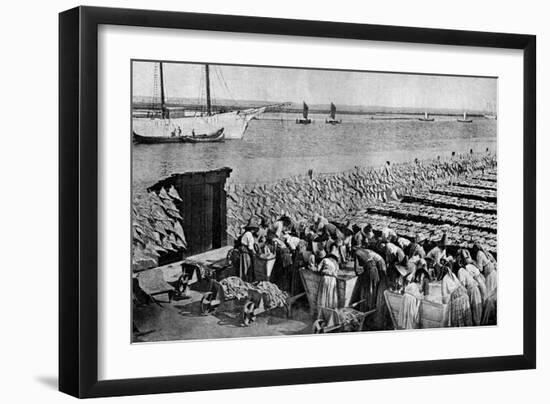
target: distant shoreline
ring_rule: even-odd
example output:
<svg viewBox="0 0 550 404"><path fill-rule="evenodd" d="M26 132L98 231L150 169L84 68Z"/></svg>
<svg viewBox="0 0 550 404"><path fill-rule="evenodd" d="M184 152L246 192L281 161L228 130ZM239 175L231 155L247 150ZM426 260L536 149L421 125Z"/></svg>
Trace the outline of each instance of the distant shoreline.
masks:
<svg viewBox="0 0 550 404"><path fill-rule="evenodd" d="M429 113L430 117L452 117L454 116L459 117L463 116L463 111L443 112L434 112L419 110L414 111L400 110L359 110L355 111L340 109L337 112L338 115L371 115L375 116L394 115L411 115L420 117L424 116L425 112ZM149 103L132 103L133 113L158 112L159 115L161 110L157 105L153 105ZM176 105L168 103L167 107L170 111L177 112L188 111L199 112L203 111L203 107L195 105L186 105L178 104ZM276 113L302 114L302 108L291 108L269 107L266 112ZM223 112L241 109L251 108L251 105L223 105L221 106L213 106L214 112ZM476 111L477 112L467 112L467 116L472 117L496 116L495 114ZM330 112L330 108L324 109L309 108L309 114L323 114L328 115ZM256 107L262 105L258 104Z"/></svg>

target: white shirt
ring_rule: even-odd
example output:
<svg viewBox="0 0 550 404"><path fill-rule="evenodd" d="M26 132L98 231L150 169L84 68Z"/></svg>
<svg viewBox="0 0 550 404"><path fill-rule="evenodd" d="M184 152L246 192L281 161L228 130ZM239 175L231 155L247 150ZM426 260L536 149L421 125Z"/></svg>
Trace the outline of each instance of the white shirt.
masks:
<svg viewBox="0 0 550 404"><path fill-rule="evenodd" d="M246 231L241 238L241 244L247 247L249 250L254 251L255 240L253 235L252 232L248 231Z"/></svg>

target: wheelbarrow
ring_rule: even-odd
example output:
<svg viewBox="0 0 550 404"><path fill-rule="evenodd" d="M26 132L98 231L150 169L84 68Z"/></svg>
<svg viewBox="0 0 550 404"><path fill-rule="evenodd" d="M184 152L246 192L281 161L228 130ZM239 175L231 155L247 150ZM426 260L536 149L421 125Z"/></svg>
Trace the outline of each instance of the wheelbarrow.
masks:
<svg viewBox="0 0 550 404"><path fill-rule="evenodd" d="M270 308L265 306L265 297L262 292L253 288L247 288L246 294L238 297L234 296L227 296L219 281L212 280L212 284L211 291L205 293L201 299L200 310L202 315L208 315L220 311L240 311L241 323L246 326L255 321L257 315L279 308L277 307ZM288 317L289 310L289 298L283 307Z"/></svg>

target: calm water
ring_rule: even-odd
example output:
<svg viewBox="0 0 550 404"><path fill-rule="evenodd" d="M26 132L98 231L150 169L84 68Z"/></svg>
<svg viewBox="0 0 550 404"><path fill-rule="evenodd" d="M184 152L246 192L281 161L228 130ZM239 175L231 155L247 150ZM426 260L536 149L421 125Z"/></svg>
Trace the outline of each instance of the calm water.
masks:
<svg viewBox="0 0 550 404"><path fill-rule="evenodd" d="M315 122L309 125L295 125L296 114L263 114L262 119L251 121L243 139L209 144L179 144L133 145L133 175L134 187L138 191L173 173L213 169L227 166L233 169L229 181L242 183L267 182L297 174L305 174L309 168L317 172L334 172L350 169L355 166L380 165L386 161L399 162L450 155L452 151L460 153L472 150L481 152L487 148L496 152L497 132L497 121L474 117L473 123L458 123L455 118L436 118L435 122L424 122L416 120L371 120L370 116L340 115L343 123L339 125L328 125L324 123L325 115L309 115Z"/></svg>

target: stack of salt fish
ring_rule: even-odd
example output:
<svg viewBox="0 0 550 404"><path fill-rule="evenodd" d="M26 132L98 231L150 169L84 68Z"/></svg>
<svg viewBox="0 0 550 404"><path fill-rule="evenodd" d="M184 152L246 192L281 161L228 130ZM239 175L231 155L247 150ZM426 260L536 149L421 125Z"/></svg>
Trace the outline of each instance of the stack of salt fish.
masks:
<svg viewBox="0 0 550 404"><path fill-rule="evenodd" d="M468 199L482 200L492 202L497 202L497 194L496 190L490 190L475 188L467 188L459 186L452 186L448 185L446 186L441 186L430 189L431 193L458 197Z"/></svg>
<svg viewBox="0 0 550 404"><path fill-rule="evenodd" d="M232 276L224 279L220 282L220 286L222 287L224 295L226 299L240 299L247 298L248 294L249 284L240 278L238 277Z"/></svg>
<svg viewBox="0 0 550 404"><path fill-rule="evenodd" d="M496 159L494 155L473 156L468 158L447 161L433 160L424 162L406 163L380 168L356 168L346 172L314 176L293 177L266 184L227 184L228 196L227 204L228 214L228 234L235 238L240 234L243 226L252 215L274 221L283 212L296 221L311 217L314 212L321 212L325 217L334 218L369 207L381 202L394 201L405 195L428 189L441 184L447 184L461 176L476 175L496 166Z"/></svg>
<svg viewBox="0 0 550 404"><path fill-rule="evenodd" d="M403 237L413 241L416 234L421 233L425 235L428 241L436 242L442 238L443 234L447 234L448 240L451 245L458 246L465 245L469 248L473 247L474 241L480 241L491 253L496 254L497 237L496 233L459 226L433 224L369 213L366 211L358 211L356 213L335 218L334 220L343 223L349 222L362 227L370 223L376 233L387 227L395 231L399 237Z"/></svg>
<svg viewBox="0 0 550 404"><path fill-rule="evenodd" d="M337 314L339 318L339 321L342 326L342 331L360 331L361 326L363 317L364 317L364 313L349 307L345 307L337 310Z"/></svg>
<svg viewBox="0 0 550 404"><path fill-rule="evenodd" d="M449 224L455 226L461 226L484 231L496 233L497 227L497 218L496 214L488 214L478 213L456 209L440 208L428 205L413 203L402 202L400 203L382 203L367 209L368 212L388 216L426 223L437 224Z"/></svg>
<svg viewBox="0 0 550 404"><path fill-rule="evenodd" d="M288 298L288 294L286 292L282 291L274 284L268 281L264 281L253 283L249 283L238 277L232 276L219 281L226 299L243 299L249 297L249 289L258 292L262 297L265 308L270 309L281 307L284 307Z"/></svg>
<svg viewBox="0 0 550 404"><path fill-rule="evenodd" d="M458 197L437 194L433 194L428 191L421 191L416 193L413 195L405 195L402 200L402 202L408 202L434 206L437 207L455 209L490 214L497 214L497 203L478 200L466 199Z"/></svg>
<svg viewBox="0 0 550 404"><path fill-rule="evenodd" d="M497 189L497 184L494 182L481 180L471 179L467 179L469 180L464 180L453 182L453 185L458 186L469 188L477 188L491 190L496 191Z"/></svg>
<svg viewBox="0 0 550 404"><path fill-rule="evenodd" d="M139 270L153 267L158 265L158 259L161 254L186 248L187 244L183 229L182 218L173 201L182 201L175 188L171 187L167 192L163 187L158 193L152 192L136 195L133 201L132 230L132 242L133 246L132 261L133 270Z"/></svg>

